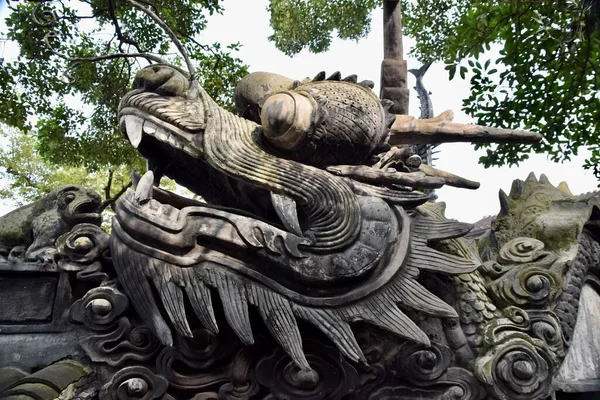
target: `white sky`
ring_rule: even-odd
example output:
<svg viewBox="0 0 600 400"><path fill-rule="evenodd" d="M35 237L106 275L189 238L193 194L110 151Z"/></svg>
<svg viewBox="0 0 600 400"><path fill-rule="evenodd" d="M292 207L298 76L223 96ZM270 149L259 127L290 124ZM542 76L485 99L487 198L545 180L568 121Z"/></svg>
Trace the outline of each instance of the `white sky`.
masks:
<svg viewBox="0 0 600 400"><path fill-rule="evenodd" d="M225 0L223 4L225 8L225 14L210 17L208 27L199 40L205 43L220 42L224 45L239 41L243 46L238 56L250 67L250 71L267 71L279 73L295 79L302 79L307 76L312 77L323 69L329 74L339 70L345 75L358 74L359 80L370 79L376 83L375 92L379 90L380 65L383 58L382 10L374 10L372 29L368 37L357 42L334 40L328 52L320 54L310 54L307 50L292 58L280 53L267 38L272 32L269 23L269 16L266 8L269 0ZM574 194L596 190L597 182L591 173L582 169L583 162L588 153L583 151L569 163L558 164L548 161L545 155L533 155L518 167L500 167L485 169L476 162L483 152L476 152L470 144L446 144L439 147L440 151L435 167L481 182L480 189L473 191L448 187L437 191L440 201L447 202L447 216L467 222L474 222L485 216L498 213L498 189L508 191L514 178L524 179L532 170L537 175L544 172L555 185L566 180ZM436 114L451 108L455 114L455 121L466 123L474 122L460 111L462 100L470 95L468 80L462 80L457 76L450 82L442 64L433 64L424 78L425 86L431 91L434 110ZM410 115L419 116L416 93L411 90ZM404 45L406 55L414 42L405 36ZM416 68L420 66L416 60L407 57L409 68ZM0 203L0 215L11 210L10 205ZM409 87L415 86L413 77L409 73Z"/></svg>

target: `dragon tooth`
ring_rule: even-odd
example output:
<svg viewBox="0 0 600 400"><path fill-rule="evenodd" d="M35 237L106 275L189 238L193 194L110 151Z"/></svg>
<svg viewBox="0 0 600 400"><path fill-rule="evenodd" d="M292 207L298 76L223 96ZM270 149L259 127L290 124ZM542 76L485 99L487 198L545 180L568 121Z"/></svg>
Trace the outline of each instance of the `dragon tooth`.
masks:
<svg viewBox="0 0 600 400"><path fill-rule="evenodd" d="M143 132L150 135L154 135L156 131L157 128L155 124L149 121L145 121L143 127Z"/></svg>
<svg viewBox="0 0 600 400"><path fill-rule="evenodd" d="M295 200L288 196L271 192L271 198L274 209L287 230L299 236L303 236L297 213L297 208Z"/></svg>
<svg viewBox="0 0 600 400"><path fill-rule="evenodd" d="M154 133L154 137L159 140L164 142L168 141L169 134L164 128L157 126L155 131Z"/></svg>
<svg viewBox="0 0 600 400"><path fill-rule="evenodd" d="M170 133L169 134L167 140L170 145L175 148L182 149L183 147L183 145L178 141L176 136Z"/></svg>
<svg viewBox="0 0 600 400"><path fill-rule="evenodd" d="M150 170L143 175L137 184L134 197L137 202L140 203L144 202L152 198L154 179L154 173Z"/></svg>
<svg viewBox="0 0 600 400"><path fill-rule="evenodd" d="M123 118L125 118L126 132L129 139L133 147L136 148L138 147L142 139L142 132L144 121L142 118L132 115L128 115Z"/></svg>

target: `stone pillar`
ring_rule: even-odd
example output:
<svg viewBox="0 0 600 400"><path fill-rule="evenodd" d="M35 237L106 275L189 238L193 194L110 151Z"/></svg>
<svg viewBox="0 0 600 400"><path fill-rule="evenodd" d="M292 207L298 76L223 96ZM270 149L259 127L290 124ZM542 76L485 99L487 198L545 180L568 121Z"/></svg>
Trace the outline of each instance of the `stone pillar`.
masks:
<svg viewBox="0 0 600 400"><path fill-rule="evenodd" d="M381 99L387 99L393 101L394 105L390 111L396 114L408 114L409 92L407 85L407 66L403 56L401 11L401 7L398 0L384 0L384 58L381 68L381 91L380 95Z"/></svg>

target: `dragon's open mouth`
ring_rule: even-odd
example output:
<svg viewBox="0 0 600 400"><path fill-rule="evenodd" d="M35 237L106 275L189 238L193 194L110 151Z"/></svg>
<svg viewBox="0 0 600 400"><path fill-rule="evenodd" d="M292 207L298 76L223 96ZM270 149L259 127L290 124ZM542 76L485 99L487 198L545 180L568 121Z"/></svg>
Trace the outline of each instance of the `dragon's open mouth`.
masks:
<svg viewBox="0 0 600 400"><path fill-rule="evenodd" d="M72 206L72 211L69 218L71 221L78 222L87 222L99 224L102 220L102 216L98 211L101 205L100 201L94 200L88 200Z"/></svg>
<svg viewBox="0 0 600 400"><path fill-rule="evenodd" d="M121 130L128 138L134 147L151 160L149 167L160 182L161 175L165 174L200 195L215 207L222 203L198 188L200 181L207 185L207 171L202 170L202 154L201 145L203 133L199 132L193 133L186 132L172 122L164 121L144 111L131 107L127 107L121 110L119 120ZM224 207L235 207L238 213L260 219L266 219L277 226L281 226L282 219L287 230L299 235L303 234L301 226L307 225L304 216L299 217L296 205L277 197L273 201L273 207L266 212L258 212L254 210L245 211L237 204L225 204ZM179 196L174 193L155 187L155 196L164 203L169 204L177 208L202 204L190 199ZM182 157L188 160L184 167L176 161ZM175 152L179 152L178 157L173 156Z"/></svg>
<svg viewBox="0 0 600 400"><path fill-rule="evenodd" d="M145 134L173 148L181 150L193 157L201 157L202 134L205 127L202 116L204 114L201 105L195 102L161 96L151 92L135 92L123 99L119 116L119 122L121 130L128 138L134 147L138 148ZM159 119L156 115L160 115Z"/></svg>
<svg viewBox="0 0 600 400"><path fill-rule="evenodd" d="M202 170L204 122L200 122L203 111L199 105L183 99L166 97L150 92L134 91L122 100L119 116L120 129L136 149L153 162L148 166L159 179L164 173L203 197L211 203L216 203L197 187L197 182L206 181L208 171ZM284 228L300 236L307 223L306 218L291 199L271 193L272 207L262 205L265 210L248 210L254 218L266 219L277 226L283 224ZM160 190L156 193L162 201L176 207L196 205L193 201L178 196L167 191ZM240 208L241 204L225 204L225 206ZM177 163L182 156L186 159L186 163ZM253 197L258 198L261 193L253 193ZM269 192L261 194L268 198ZM222 204L217 199L216 204Z"/></svg>

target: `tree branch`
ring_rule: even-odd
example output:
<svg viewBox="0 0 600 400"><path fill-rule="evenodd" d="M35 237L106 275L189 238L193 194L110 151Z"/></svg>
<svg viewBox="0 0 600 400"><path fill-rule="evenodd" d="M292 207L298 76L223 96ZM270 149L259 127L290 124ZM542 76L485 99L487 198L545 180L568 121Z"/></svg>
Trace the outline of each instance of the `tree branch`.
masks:
<svg viewBox="0 0 600 400"><path fill-rule="evenodd" d="M117 200L125 193L128 188L132 186L132 182L130 180L130 182L123 186L116 195L112 198L108 198L103 202L101 204L97 211L97 212L101 213L102 212L106 209L106 207L110 206L113 211L115 211L115 205Z"/></svg>
<svg viewBox="0 0 600 400"><path fill-rule="evenodd" d="M30 177L23 173L11 167L6 167L5 169L8 174L13 176L18 179L20 178L24 180L27 184L28 185L33 188L36 189L38 188L38 184L33 181Z"/></svg>
<svg viewBox="0 0 600 400"><path fill-rule="evenodd" d="M108 0L108 8L109 14L115 28L115 32L119 40L119 51L123 52L122 44L128 44L134 46L139 53L145 52L141 50L137 42L128 37L123 34L115 11L115 0Z"/></svg>
<svg viewBox="0 0 600 400"><path fill-rule="evenodd" d="M105 185L104 190L105 198L108 199L112 197L110 195L112 183L114 174L114 170L113 169L109 169L108 180L106 186Z"/></svg>
<svg viewBox="0 0 600 400"><path fill-rule="evenodd" d="M134 0L122 0L134 6L137 9L143 12L155 22L155 23L161 27L166 34L171 40L180 53L184 59L189 72L191 81L195 80L196 76L196 70L187 52L181 42L177 36L163 20L155 13L143 5Z"/></svg>
<svg viewBox="0 0 600 400"><path fill-rule="evenodd" d="M159 57L149 53L114 53L101 56L94 57L74 58L69 58L69 61L73 63L89 62L93 62L106 60L118 58L146 58L147 60L165 64L169 64L167 61Z"/></svg>
<svg viewBox="0 0 600 400"><path fill-rule="evenodd" d="M75 68L78 63L87 62L94 62L112 59L121 58L144 58L149 61L153 61L162 64L168 64L173 68L180 72L184 75L188 75L188 72L174 65L169 64L169 62L155 55L147 53L114 53L101 56L94 57L74 58L67 58L72 64L69 69ZM65 56L61 55L61 56L66 58Z"/></svg>

